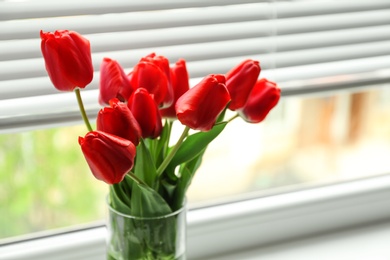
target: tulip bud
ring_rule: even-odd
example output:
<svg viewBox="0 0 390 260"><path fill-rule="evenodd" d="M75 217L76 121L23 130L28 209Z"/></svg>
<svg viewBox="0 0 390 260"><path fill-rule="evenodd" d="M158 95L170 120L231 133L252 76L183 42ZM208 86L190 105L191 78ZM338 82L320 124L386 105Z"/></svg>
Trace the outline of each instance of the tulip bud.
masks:
<svg viewBox="0 0 390 260"><path fill-rule="evenodd" d="M134 164L134 158L136 153L136 149L132 142L126 139L100 131L93 131L86 134L85 138L79 137L79 140L78 140L85 158L93 174L98 180L102 180L108 184L113 184L121 182L125 176L132 168Z"/></svg>
<svg viewBox="0 0 390 260"><path fill-rule="evenodd" d="M154 64L160 68L164 73L166 76L168 85L167 86L167 92L162 102L161 107L164 108L168 107L173 104L174 97L174 93L171 81L171 74L170 69L169 62L167 58L163 56L158 56L154 53L152 53L140 59L141 62L149 62Z"/></svg>
<svg viewBox="0 0 390 260"><path fill-rule="evenodd" d="M65 30L58 30L53 33L40 31L41 43L41 51L43 55L47 72L54 86L61 91L72 91L77 87L84 88L93 80L93 68L92 64L90 44L88 40L76 32Z"/></svg>
<svg viewBox="0 0 390 260"><path fill-rule="evenodd" d="M274 82L269 81L266 79L259 79L252 90L244 107L238 110L237 111L242 118L246 121L250 123L258 123L263 121L273 107L275 107L279 100L281 91Z"/></svg>
<svg viewBox="0 0 390 260"><path fill-rule="evenodd" d="M133 70L129 76L130 80L130 83L134 90L139 88L143 88L147 90L153 98L156 104L158 105L162 104L168 91L168 80L166 75L158 66L151 62L141 61L135 66Z"/></svg>
<svg viewBox="0 0 390 260"><path fill-rule="evenodd" d="M128 101L128 106L130 110L136 119L141 129L143 138L157 138L160 134L162 130L162 122L160 114L157 106L152 97L146 89L142 88L138 88L131 96Z"/></svg>
<svg viewBox="0 0 390 260"><path fill-rule="evenodd" d="M229 105L229 109L234 110L238 109L244 106L250 93L256 82L260 73L261 68L258 61L250 60L245 60L231 70L226 74L226 86L228 90L231 97L231 101Z"/></svg>
<svg viewBox="0 0 390 260"><path fill-rule="evenodd" d="M102 105L109 104L109 101L113 98L118 98L121 102L127 101L133 91L128 78L123 69L118 62L109 58L104 58L101 64L100 69L100 76L99 99L99 103Z"/></svg>
<svg viewBox="0 0 390 260"><path fill-rule="evenodd" d="M120 102L118 99L113 99L109 102L111 107L106 107L100 110L97 116L97 130L116 135L129 140L136 146L139 144L140 138L142 133L139 125L137 121L125 103Z"/></svg>
<svg viewBox="0 0 390 260"><path fill-rule="evenodd" d="M209 75L202 80L199 84L190 89L177 100L175 107L178 119L181 123L195 130L207 131L211 130L221 112L225 109L227 104L230 100L230 97L225 85L225 77L222 75Z"/></svg>
<svg viewBox="0 0 390 260"><path fill-rule="evenodd" d="M172 87L174 94L174 99L171 106L165 109L161 109L160 112L163 117L174 118L176 118L176 114L175 105L176 101L189 89L189 77L186 66L186 63L184 59L179 59L176 63L171 69L171 81Z"/></svg>

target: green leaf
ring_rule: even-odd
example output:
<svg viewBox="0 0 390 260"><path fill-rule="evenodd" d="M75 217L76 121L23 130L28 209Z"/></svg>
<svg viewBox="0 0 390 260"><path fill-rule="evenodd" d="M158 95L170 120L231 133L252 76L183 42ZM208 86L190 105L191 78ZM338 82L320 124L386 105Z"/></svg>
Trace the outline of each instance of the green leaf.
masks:
<svg viewBox="0 0 390 260"><path fill-rule="evenodd" d="M156 219L146 219L138 229L138 232L144 233L143 242L145 246L140 245L144 252L145 248L154 254L159 255L165 254L173 251L176 246L176 226L177 218L158 218ZM132 214L138 216L147 217L145 218L165 216L173 212L168 204L160 195L160 194L146 185L134 182L133 186L132 209ZM144 258L147 259L158 259L155 257L150 256L150 258Z"/></svg>
<svg viewBox="0 0 390 260"><path fill-rule="evenodd" d="M121 206L125 205L119 197L126 196L123 188L126 187L120 185L124 183L132 185L131 211L120 209L116 210L134 216L145 217L145 219L141 218L125 218L117 223L116 218L110 219L112 230L115 234L109 244L114 248L117 248L126 259L155 259L148 255L155 255L168 254L174 251L176 244L176 218L150 219L147 218L163 216L172 213L171 208L160 195L160 194L141 181L135 176L126 175L124 181L111 187L112 198ZM112 257L116 257L115 252L108 252ZM118 235L121 239L115 239Z"/></svg>
<svg viewBox="0 0 390 260"><path fill-rule="evenodd" d="M174 195L173 196L174 200L173 205L173 210L177 210L178 209L183 205L185 197L185 195L188 189L197 170L201 164L204 153L206 149L204 149L201 153L192 160L182 165L180 172L181 174L177 182L177 184Z"/></svg>
<svg viewBox="0 0 390 260"><path fill-rule="evenodd" d="M214 126L210 131L206 132L201 132L188 136L182 144L170 163L167 168L170 172L174 171L175 167L183 163L191 160L201 153L205 149L209 143L215 139L223 130L228 122L224 122Z"/></svg>
<svg viewBox="0 0 390 260"><path fill-rule="evenodd" d="M134 182L133 185L133 190L131 202L132 215L136 216L145 217L152 217L161 216L172 213L171 209L167 202L163 199L159 193L148 186L143 184L139 184Z"/></svg>
<svg viewBox="0 0 390 260"><path fill-rule="evenodd" d="M161 185L167 195L164 197L167 197L171 199L173 196L174 192L176 188L176 182L172 183L168 181L170 180L166 178L163 178L161 181Z"/></svg>
<svg viewBox="0 0 390 260"><path fill-rule="evenodd" d="M110 198L110 204L112 208L122 213L127 214L131 214L130 202L130 198L128 196L122 189L119 182L119 184L116 184L110 185L110 190L109 194Z"/></svg>
<svg viewBox="0 0 390 260"><path fill-rule="evenodd" d="M218 117L216 121L216 123L219 123L223 121L224 120L227 109L230 103L230 101L226 106L225 108Z"/></svg>
<svg viewBox="0 0 390 260"><path fill-rule="evenodd" d="M149 150L145 144L144 140L141 139L140 145L137 148L137 152L136 161L135 165L134 170L135 175L151 187L154 187L156 184L156 170L155 163Z"/></svg>
<svg viewBox="0 0 390 260"><path fill-rule="evenodd" d="M107 253L107 259L122 259L123 256L127 256L126 259L135 258L141 258L147 248L148 247L144 245L144 241L140 240L136 234L137 228L134 222L134 219L119 215L113 212L110 212L109 224L110 226L110 231L112 234L110 237L110 246ZM120 192L120 184L124 183L122 182L111 188L112 192L112 196L116 202L118 191ZM121 207L126 206L120 202L120 208L116 207L115 209L120 212L129 215L131 215L130 207L129 209L123 208Z"/></svg>
<svg viewBox="0 0 390 260"><path fill-rule="evenodd" d="M157 165L161 164L162 160L163 160L168 149L169 141L172 125L172 121L166 120L166 121L161 134L157 142L156 152L156 156L155 159L157 163Z"/></svg>

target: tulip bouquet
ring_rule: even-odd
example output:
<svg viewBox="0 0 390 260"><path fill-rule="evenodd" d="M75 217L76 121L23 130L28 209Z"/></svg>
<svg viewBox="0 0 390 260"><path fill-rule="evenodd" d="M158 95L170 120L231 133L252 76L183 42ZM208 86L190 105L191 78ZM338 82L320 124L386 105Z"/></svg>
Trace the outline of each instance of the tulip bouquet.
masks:
<svg viewBox="0 0 390 260"><path fill-rule="evenodd" d="M271 109L277 104L280 97L280 90L276 84L265 79L258 79L261 70L259 62L249 59L245 60L225 74L209 74L193 87L189 87L189 77L184 58L171 65L167 58L152 53L140 59L130 72L126 73L118 62L109 58L104 58L100 67L99 103L104 107L97 113L96 130L93 130L85 112L80 93L92 80L93 74L90 45L89 41L81 35L73 31L61 30L53 33L41 31L41 49L48 74L54 86L61 91L75 91L81 113L88 130L86 137L79 137L79 144L92 173L96 178L109 184L108 202L110 207L121 213L146 218L167 215L183 207L186 192L200 164L208 144L214 140L232 119L241 118L250 123L258 123L264 120ZM184 132L175 140L171 140L172 129L176 120L181 123ZM148 241L138 242L150 251L170 251L162 245L157 249L150 245ZM225 118L227 110L233 111L233 117ZM174 229L168 225L165 230Z"/></svg>

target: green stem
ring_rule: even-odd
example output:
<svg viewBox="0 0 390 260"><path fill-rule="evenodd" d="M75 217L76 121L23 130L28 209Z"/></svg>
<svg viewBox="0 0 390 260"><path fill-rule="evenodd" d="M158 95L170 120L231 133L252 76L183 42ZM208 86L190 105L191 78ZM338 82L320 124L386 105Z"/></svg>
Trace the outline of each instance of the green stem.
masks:
<svg viewBox="0 0 390 260"><path fill-rule="evenodd" d="M239 114L236 114L228 120L226 121L222 121L215 123L214 127L215 126L223 124L228 123L229 123L234 120L234 119L239 117Z"/></svg>
<svg viewBox="0 0 390 260"><path fill-rule="evenodd" d="M166 148L165 146L164 149L167 148L168 148L171 135L172 128L173 124L173 121L171 120L167 120L166 122L168 129L167 139L165 143L166 144Z"/></svg>
<svg viewBox="0 0 390 260"><path fill-rule="evenodd" d="M86 113L81 96L79 88L75 88L75 92L80 111L85 124L88 130L88 131L92 131L92 128Z"/></svg>
<svg viewBox="0 0 390 260"><path fill-rule="evenodd" d="M131 178L137 185L142 185L147 186L147 184L140 179L133 173L131 171L127 173L127 176Z"/></svg>
<svg viewBox="0 0 390 260"><path fill-rule="evenodd" d="M187 125L184 130L179 139L171 151L158 168L156 172L157 177L159 177L163 172L171 161L178 150L183 142L186 136L187 136L190 129Z"/></svg>
<svg viewBox="0 0 390 260"><path fill-rule="evenodd" d="M236 114L231 118L227 121L229 123L234 120L234 119L239 117L239 114L238 113Z"/></svg>

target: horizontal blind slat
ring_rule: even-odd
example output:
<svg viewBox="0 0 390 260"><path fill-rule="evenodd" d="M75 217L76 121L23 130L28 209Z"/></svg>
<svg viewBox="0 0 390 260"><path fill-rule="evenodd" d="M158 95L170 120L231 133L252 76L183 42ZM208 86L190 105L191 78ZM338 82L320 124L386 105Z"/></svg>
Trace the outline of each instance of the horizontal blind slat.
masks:
<svg viewBox="0 0 390 260"><path fill-rule="evenodd" d="M285 82L303 79L307 79L357 73L365 73L371 71L380 70L386 68L390 68L390 55L382 56L331 62L280 68L276 68L269 70L263 68L260 77L267 77L277 82ZM1 99L16 99L19 97L28 97L52 94L61 94L52 85L48 77L44 76L30 79L21 79L6 81L0 81L0 107L2 102ZM216 69L211 66L216 66L212 60L207 62L190 62L188 65L191 77L194 78L193 83L198 82L199 78L195 77L194 74L197 70L204 70L207 74ZM99 73L96 72L93 80L86 90L94 90L98 88ZM230 61L224 60L227 64L224 69L228 69L236 63L242 60L240 57L235 58ZM214 62L220 64L221 60ZM30 108L32 112L35 109ZM7 113L9 110L3 111ZM263 67L263 62L260 63Z"/></svg>
<svg viewBox="0 0 390 260"><path fill-rule="evenodd" d="M97 52L121 50L170 45L174 45L220 41L248 38L271 36L274 30L272 21L255 21L250 22L223 24L163 29L139 31L108 33L85 35L92 42L92 51ZM390 24L379 26L337 30L309 33L278 35L277 40L271 39L273 37L264 38L264 44L273 45L278 45L275 47L270 47L280 51L291 50L295 48L311 48L329 45L328 46L352 43L376 41L386 40L390 38ZM28 40L22 40L0 41L0 61L35 58L41 58L41 54L39 46L39 39L30 39Z"/></svg>
<svg viewBox="0 0 390 260"><path fill-rule="evenodd" d="M290 67L278 68L269 72L267 76L271 77L274 81L279 82L288 82L292 81L313 79L327 77L346 77L350 74L368 73L368 72L385 70L390 68L390 53L389 55L374 57L365 58L330 62L305 65Z"/></svg>
<svg viewBox="0 0 390 260"><path fill-rule="evenodd" d="M54 5L52 1L16 2L0 2L0 20L25 19L39 17L71 16L78 15L131 12L141 11L162 10L176 8L196 8L216 5L217 6L232 5L237 4L237 1L231 0L215 0L211 1L203 0L182 1L178 0L163 1L155 0L133 1L125 1L117 0L105 1L101 0L85 1L69 0L65 2L56 1ZM280 1L280 3L276 1L242 0L239 4L266 2L273 4L278 11L278 18L319 15L328 13L351 12L366 10L389 8L390 4L387 0L355 1L352 5L350 1L341 1L329 3L329 1L318 1L312 2L308 1L296 2L290 2Z"/></svg>
<svg viewBox="0 0 390 260"><path fill-rule="evenodd" d="M313 32L335 30L354 28L360 28L381 25L390 25L390 9L385 9L383 10L379 10L363 12L342 14L336 14L307 17L303 17L283 19L277 19L275 20L277 31L277 35L294 34Z"/></svg>
<svg viewBox="0 0 390 260"><path fill-rule="evenodd" d="M343 60L347 60L361 58L380 56L385 55L390 55L390 40L386 41L382 41L371 43L366 43L350 45L330 47L319 48L295 51L287 52L279 52L274 55L275 57L277 67L285 67L319 63Z"/></svg>
<svg viewBox="0 0 390 260"><path fill-rule="evenodd" d="M53 31L59 29L67 29L76 31L82 34L102 33L107 32L141 30L202 25L262 20L267 20L275 17L269 4L259 3L258 4L238 5L219 7L220 6L213 7L177 10L166 10L155 12L142 12L111 14L82 16L66 17L58 17L43 19L23 20L19 20L0 22L0 40L13 39L21 39L36 38L40 30L49 31Z"/></svg>
<svg viewBox="0 0 390 260"><path fill-rule="evenodd" d="M92 52L98 52L124 50L151 47L171 45L190 44L230 40L271 36L274 32L272 26L273 22L269 20L267 21L254 21L235 23L230 23L207 25L180 27L157 29L122 32L116 32L92 34L83 35L91 41ZM39 46L40 42L39 35L33 39L17 40L0 41L0 61L5 60L37 58L41 58L41 54Z"/></svg>
<svg viewBox="0 0 390 260"><path fill-rule="evenodd" d="M176 46L166 46L122 51L99 53L94 53L92 57L95 69L99 68L101 60L106 56L119 61L122 66L129 69L137 63L140 58L152 52L156 52L165 56L173 62L181 58L185 58L189 62L197 61L201 64L211 63L207 67L199 66L193 73L195 77L204 75L208 67L212 67L214 73L227 72L227 66L232 67L233 60L248 58L259 59L262 63L265 69L272 68L274 63L279 67L295 66L300 65L334 61L344 59L353 59L390 54L390 40L383 41L335 46L328 46L320 48L300 49L291 51L272 53L272 44L270 47L266 39L264 43L262 38L217 42L201 44L191 44ZM6 61L0 62L0 78L3 80L9 80L21 78L28 78L45 76L46 72L44 68L44 63L42 58L27 59L22 62L18 60L14 61ZM268 39L270 43L274 39Z"/></svg>
<svg viewBox="0 0 390 260"><path fill-rule="evenodd" d="M276 18L278 14L271 4L256 4L222 7L213 7L202 9L180 10L167 10L156 13L133 13L111 14L95 16L58 17L45 19L24 20L20 20L0 22L0 40L37 38L39 30L52 31L59 29L68 29L77 31L83 34L87 34L120 31L142 30L212 24L267 20ZM368 26L389 24L390 20L390 12L389 7L376 10L348 13L331 14L305 17L290 17L286 19L277 18L278 34L283 34L305 32L323 30L349 28L354 28L362 26Z"/></svg>
<svg viewBox="0 0 390 260"><path fill-rule="evenodd" d="M333 14L353 12L357 12L375 10L379 10L383 9L390 8L390 2L386 0L354 1L347 0L331 1L333 2L317 0L315 1L279 1L275 3L275 7L277 11L278 18L287 18L303 16L318 16L328 14Z"/></svg>
<svg viewBox="0 0 390 260"><path fill-rule="evenodd" d="M390 40L390 24L381 26L346 29L328 31L324 31L309 33L293 34L281 35L275 36L276 51L280 51L280 52L293 50L317 48L329 46L335 46L382 41L386 40Z"/></svg>
<svg viewBox="0 0 390 260"><path fill-rule="evenodd" d="M150 11L156 11L169 9L186 8L195 8L212 6L214 5L221 6L237 4L237 1L233 0L166 0L162 1L158 0L129 1L117 0L112 0L108 1L102 0L88 0L80 1L76 0L58 1L44 1L21 2L17 1L13 2L0 2L0 20L22 19L26 19L38 17L46 17L67 16L82 15L129 12ZM253 0L240 0L240 4L250 3L267 2L269 1Z"/></svg>

